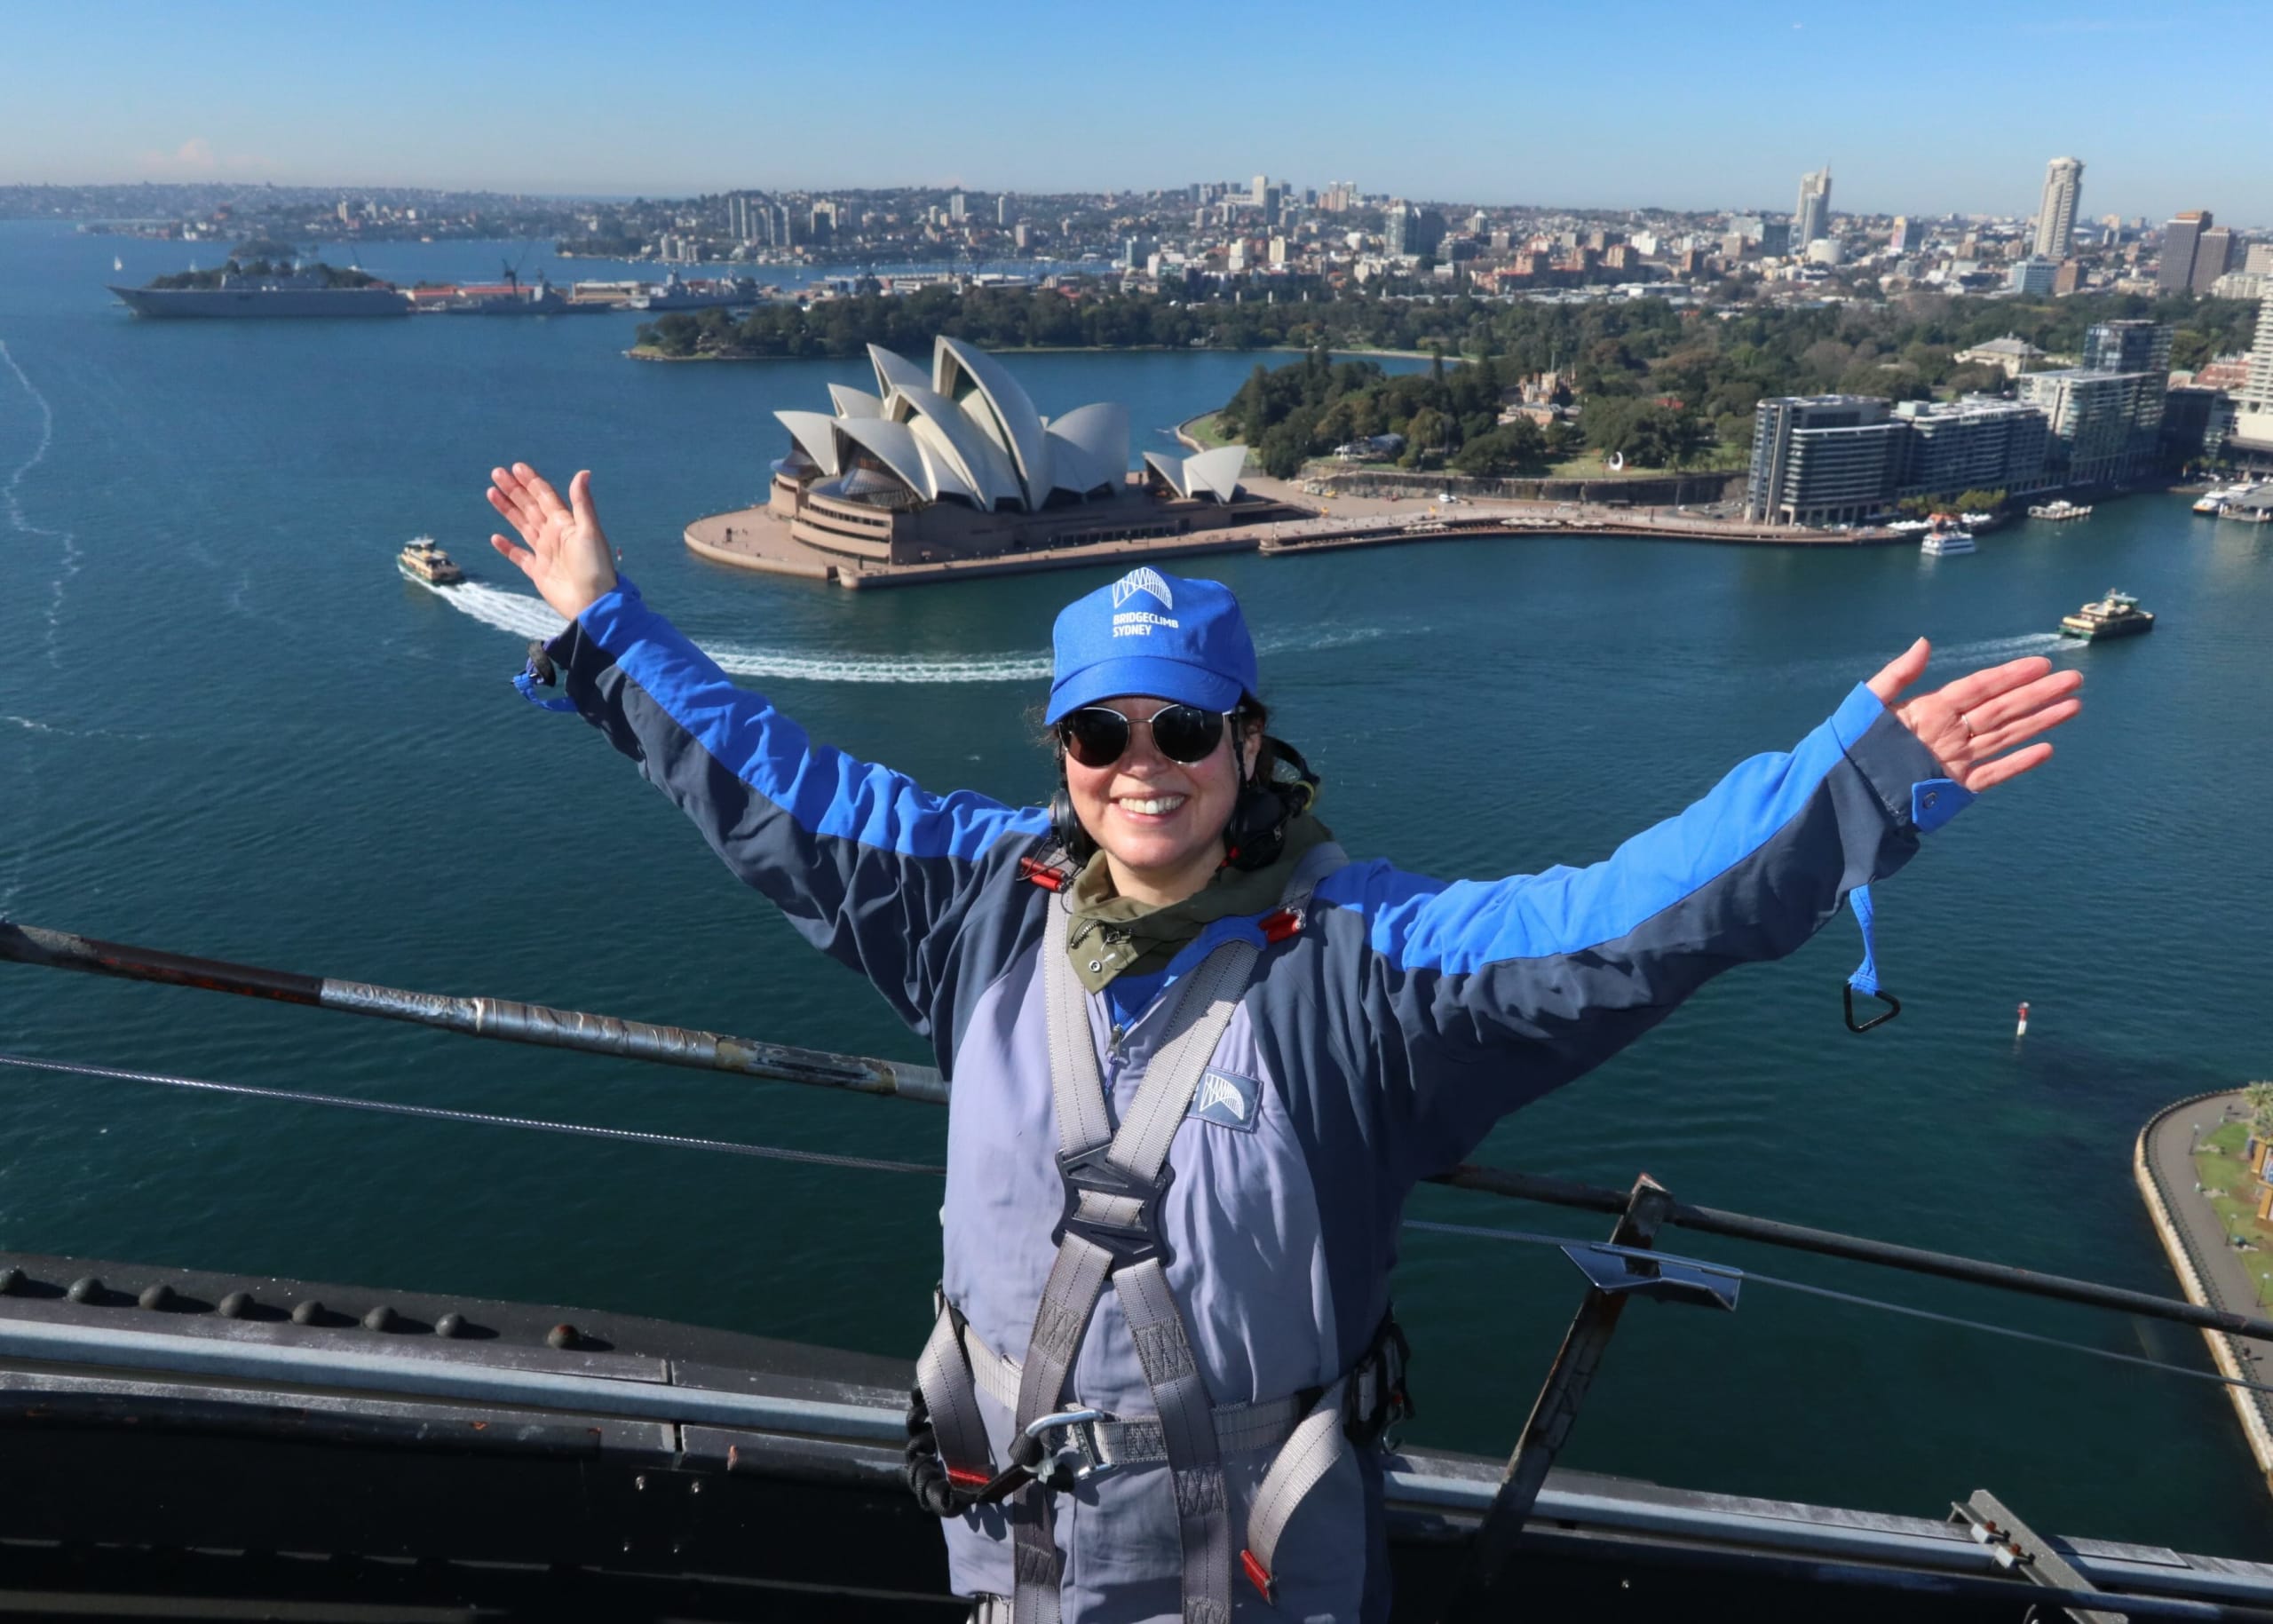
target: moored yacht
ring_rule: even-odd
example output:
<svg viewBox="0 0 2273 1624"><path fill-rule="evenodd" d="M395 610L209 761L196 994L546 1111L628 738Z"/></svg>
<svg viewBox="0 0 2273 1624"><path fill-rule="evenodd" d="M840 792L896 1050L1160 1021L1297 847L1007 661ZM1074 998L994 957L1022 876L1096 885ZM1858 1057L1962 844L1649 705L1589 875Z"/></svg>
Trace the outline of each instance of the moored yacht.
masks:
<svg viewBox="0 0 2273 1624"><path fill-rule="evenodd" d="M1952 556L1974 552L1977 548L1973 535L1948 513L1935 514L1921 543L1921 553L1928 556Z"/></svg>

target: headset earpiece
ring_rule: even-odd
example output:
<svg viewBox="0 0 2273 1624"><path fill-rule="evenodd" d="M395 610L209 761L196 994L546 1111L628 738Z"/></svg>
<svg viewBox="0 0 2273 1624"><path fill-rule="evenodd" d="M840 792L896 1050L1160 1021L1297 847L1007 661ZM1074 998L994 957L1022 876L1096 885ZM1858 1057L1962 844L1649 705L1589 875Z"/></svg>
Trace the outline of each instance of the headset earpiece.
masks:
<svg viewBox="0 0 2273 1624"><path fill-rule="evenodd" d="M1096 852L1095 844L1075 812L1065 775L1062 753L1059 757L1060 780L1047 806L1053 838L1059 848L1076 864L1085 863Z"/></svg>
<svg viewBox="0 0 2273 1624"><path fill-rule="evenodd" d="M1269 779L1251 779L1243 785L1224 832L1227 865L1243 870L1261 869L1277 860L1284 847L1286 833L1292 822L1315 803L1319 781L1297 750L1273 737L1263 741L1272 765ZM1292 769L1292 776L1280 779L1275 771L1281 763Z"/></svg>

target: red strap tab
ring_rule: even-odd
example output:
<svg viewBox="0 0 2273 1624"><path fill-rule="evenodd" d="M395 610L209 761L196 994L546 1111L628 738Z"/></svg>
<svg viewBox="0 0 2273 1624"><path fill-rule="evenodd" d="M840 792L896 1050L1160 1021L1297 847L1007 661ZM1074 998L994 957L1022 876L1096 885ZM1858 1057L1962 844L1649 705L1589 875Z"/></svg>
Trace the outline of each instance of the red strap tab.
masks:
<svg viewBox="0 0 2273 1624"><path fill-rule="evenodd" d="M1275 945L1297 934L1303 929L1303 916L1298 911L1282 908L1263 917L1258 923L1266 943Z"/></svg>
<svg viewBox="0 0 2273 1624"><path fill-rule="evenodd" d="M946 1475L952 1483L967 1487L981 1487L992 1482L992 1475L985 1470L970 1470L948 1467Z"/></svg>
<svg viewBox="0 0 2273 1624"><path fill-rule="evenodd" d="M1242 1549L1240 1558L1242 1568L1247 1577L1266 1601L1276 1604L1275 1580L1249 1550Z"/></svg>
<svg viewBox="0 0 2273 1624"><path fill-rule="evenodd" d="M1061 891L1065 883L1066 876L1063 872L1032 857L1022 857L1019 860L1019 870L1022 877L1044 889L1054 892Z"/></svg>

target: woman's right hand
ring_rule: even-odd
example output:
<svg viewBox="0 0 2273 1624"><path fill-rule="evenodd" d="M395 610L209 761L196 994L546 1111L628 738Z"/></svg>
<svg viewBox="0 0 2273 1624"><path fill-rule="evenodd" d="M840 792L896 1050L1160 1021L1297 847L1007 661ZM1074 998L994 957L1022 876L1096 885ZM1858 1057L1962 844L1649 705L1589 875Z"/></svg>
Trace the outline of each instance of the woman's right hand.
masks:
<svg viewBox="0 0 2273 1624"><path fill-rule="evenodd" d="M590 495L590 471L579 471L571 480L566 505L550 484L527 464L516 463L511 469L493 468L487 499L526 543L518 549L503 535L492 534L491 545L525 574L547 604L570 622L618 583L612 551L599 525Z"/></svg>

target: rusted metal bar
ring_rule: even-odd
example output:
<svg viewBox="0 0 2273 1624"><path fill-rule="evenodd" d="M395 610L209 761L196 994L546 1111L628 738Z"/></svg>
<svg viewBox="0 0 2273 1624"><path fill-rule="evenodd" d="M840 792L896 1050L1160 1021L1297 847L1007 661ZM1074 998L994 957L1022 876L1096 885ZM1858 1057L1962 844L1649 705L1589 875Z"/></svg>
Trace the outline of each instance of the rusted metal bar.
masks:
<svg viewBox="0 0 2273 1624"><path fill-rule="evenodd" d="M1471 1542L1469 1560L1445 1616L1452 1620L1485 1617L1486 1600L1514 1549L1553 1464L1566 1440L1628 1301L1628 1295L1589 1287L1552 1366L1493 1499ZM1610 1241L1613 1246L1648 1249L1673 1203L1669 1191L1645 1174L1638 1177ZM1628 1259L1635 1271L1645 1273L1651 1266L1642 1259Z"/></svg>
<svg viewBox="0 0 2273 1624"><path fill-rule="evenodd" d="M658 1025L489 997L438 994L193 957L90 939L75 934L0 923L0 959L122 978L199 988L425 1026L481 1037L852 1091L945 1103L946 1085L936 1068L770 1043L701 1030Z"/></svg>

